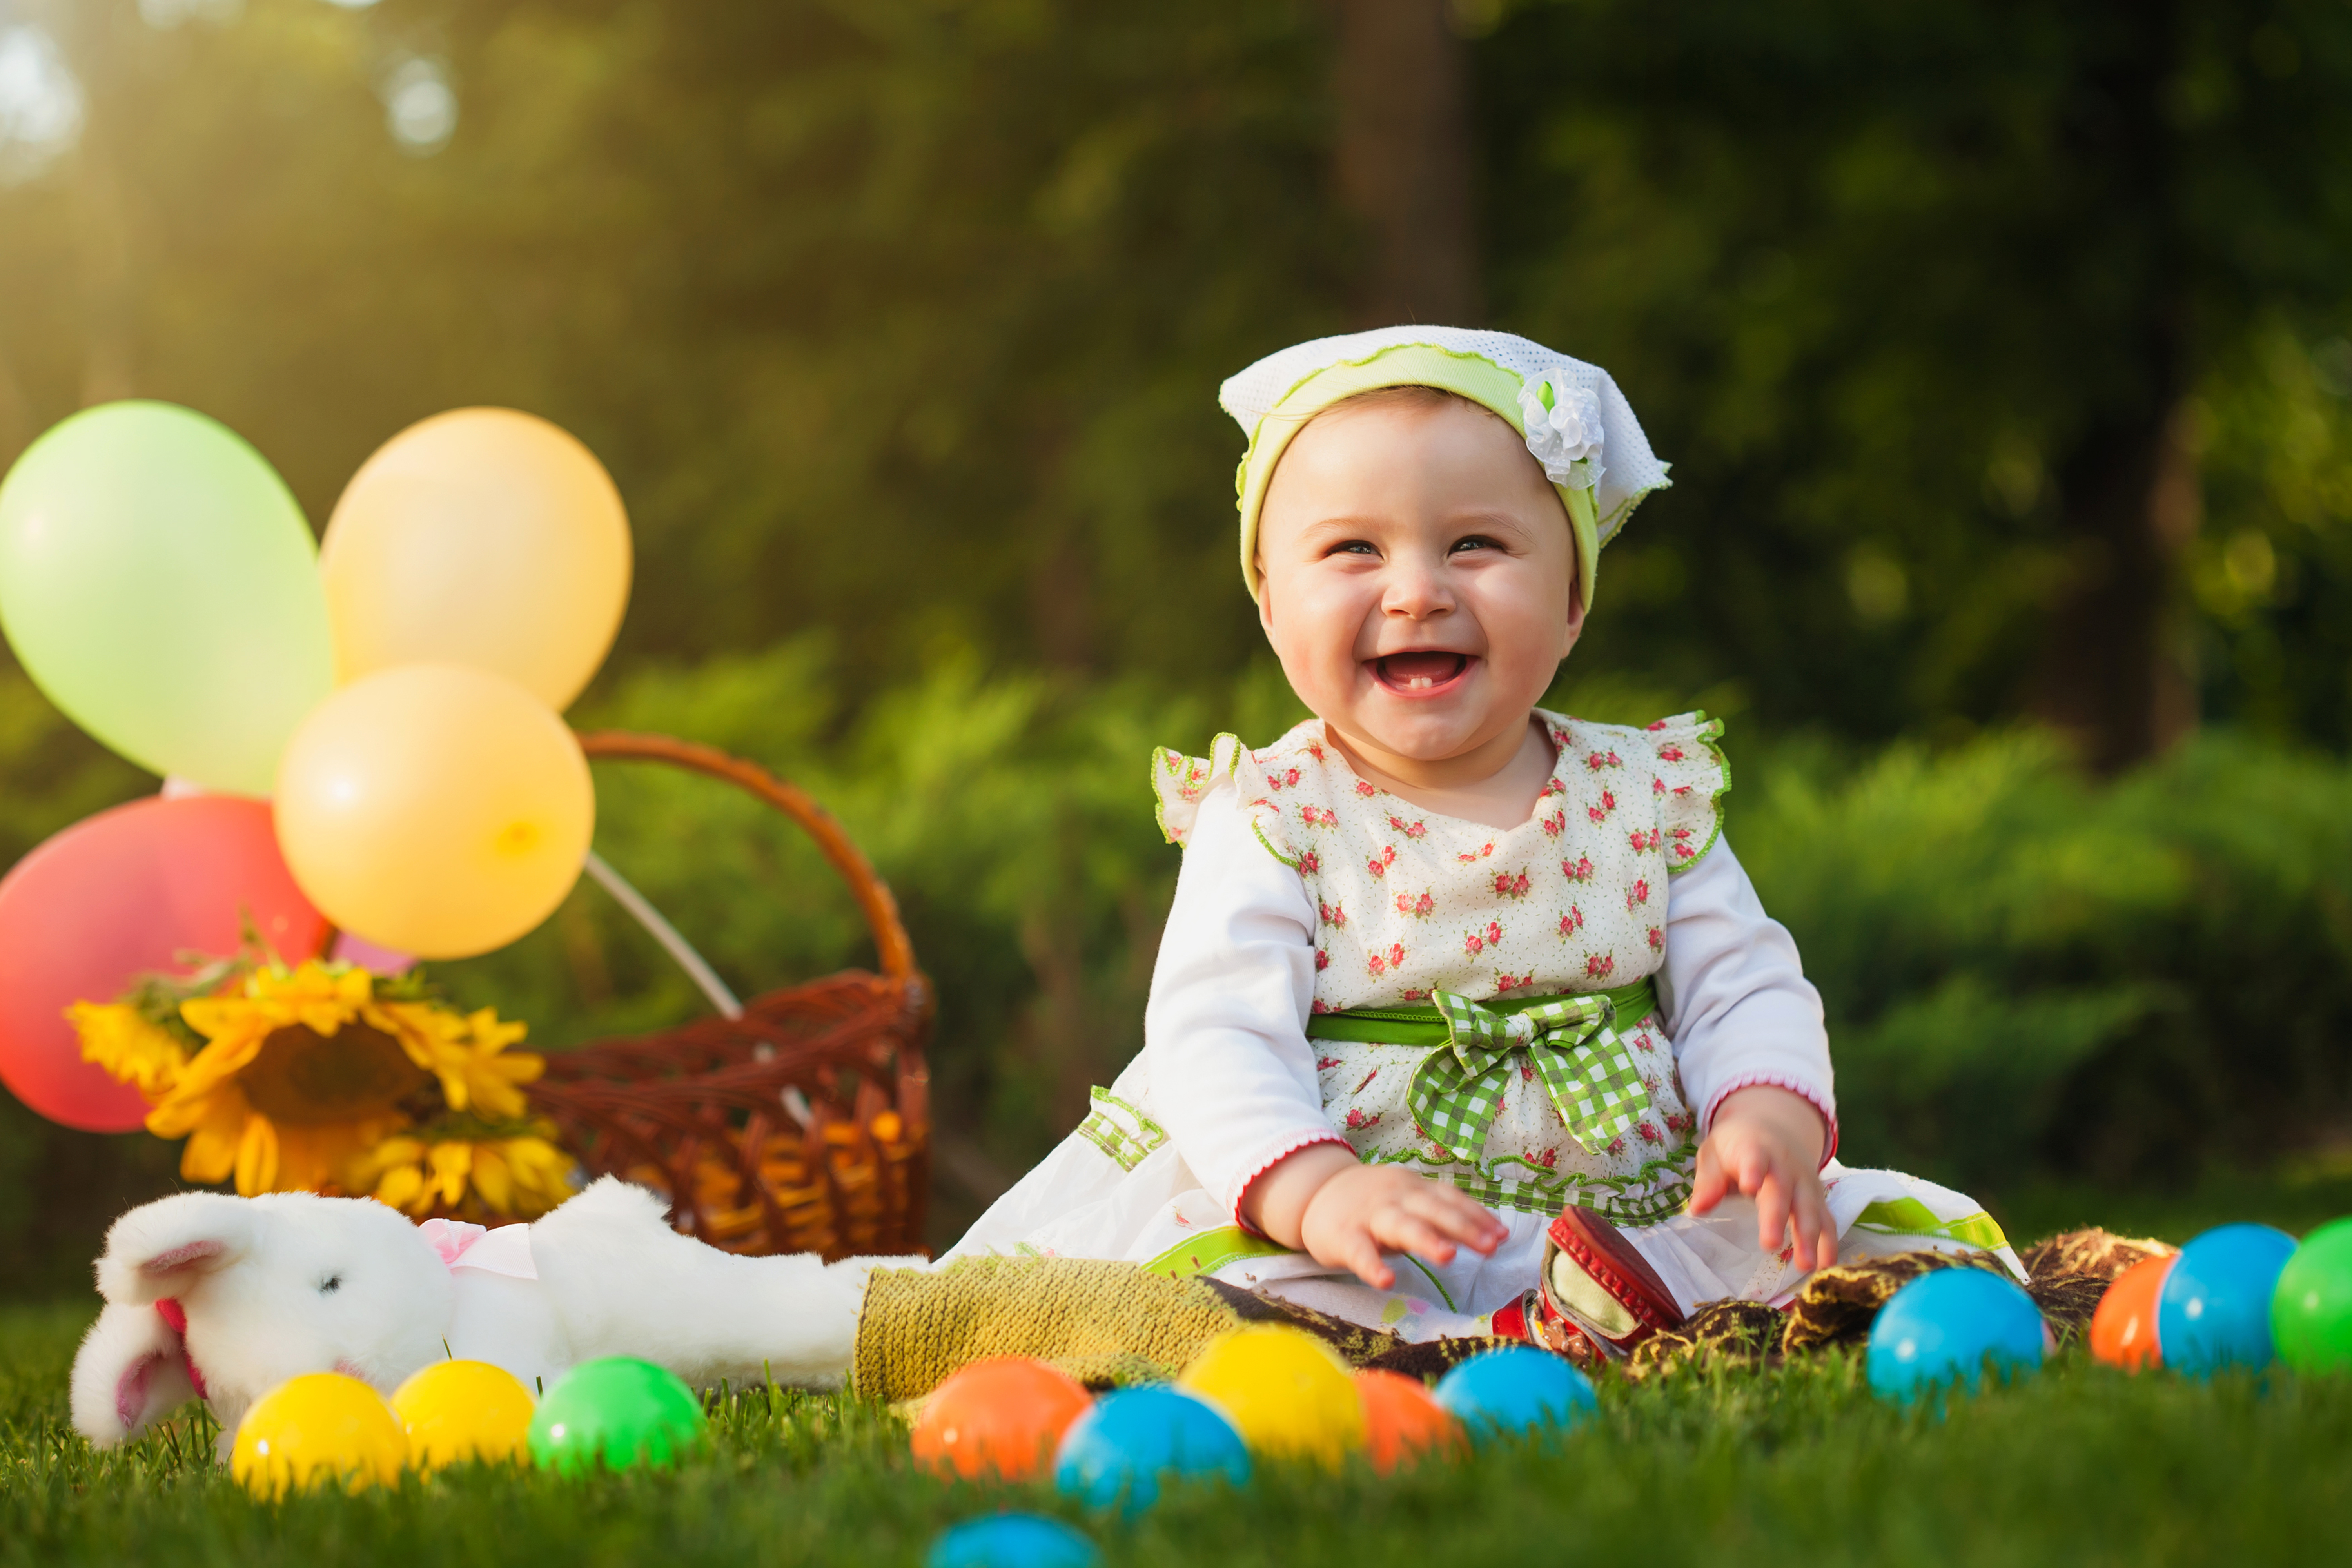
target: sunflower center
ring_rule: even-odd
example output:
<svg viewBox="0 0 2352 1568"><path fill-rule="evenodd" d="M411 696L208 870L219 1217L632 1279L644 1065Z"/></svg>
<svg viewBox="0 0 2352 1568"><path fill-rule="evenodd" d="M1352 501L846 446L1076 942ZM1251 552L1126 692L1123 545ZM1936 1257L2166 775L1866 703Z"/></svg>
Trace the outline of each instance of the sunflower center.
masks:
<svg viewBox="0 0 2352 1568"><path fill-rule="evenodd" d="M352 1022L329 1037L299 1024L280 1028L267 1036L255 1060L237 1078L251 1107L272 1121L297 1125L349 1121L391 1110L401 1099L427 1084L429 1075L415 1065L391 1036L364 1023Z"/></svg>

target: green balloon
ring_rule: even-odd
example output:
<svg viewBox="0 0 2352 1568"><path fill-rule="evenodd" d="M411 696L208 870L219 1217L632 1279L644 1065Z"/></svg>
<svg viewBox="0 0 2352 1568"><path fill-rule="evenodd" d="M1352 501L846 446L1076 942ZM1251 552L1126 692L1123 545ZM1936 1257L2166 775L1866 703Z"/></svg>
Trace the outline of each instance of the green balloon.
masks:
<svg viewBox="0 0 2352 1568"><path fill-rule="evenodd" d="M2352 1371L2352 1217L2335 1220L2312 1231L2289 1258L2278 1279L2272 1303L2272 1335L2279 1356L2298 1373L2330 1373Z"/></svg>
<svg viewBox="0 0 2352 1568"><path fill-rule="evenodd" d="M69 417L36 440L0 483L0 626L37 686L88 732L139 765L224 792L270 794L279 755L295 726L332 689L333 653L314 539L291 492L257 451L219 423L175 405L135 400L96 406Z"/></svg>
<svg viewBox="0 0 2352 1568"><path fill-rule="evenodd" d="M706 1421L699 1397L677 1376L649 1363L629 1357L612 1357L583 1363L563 1376L539 1403L528 1435L535 1464L570 1476L601 1465L614 1470L637 1467L668 1468L705 1441Z"/></svg>

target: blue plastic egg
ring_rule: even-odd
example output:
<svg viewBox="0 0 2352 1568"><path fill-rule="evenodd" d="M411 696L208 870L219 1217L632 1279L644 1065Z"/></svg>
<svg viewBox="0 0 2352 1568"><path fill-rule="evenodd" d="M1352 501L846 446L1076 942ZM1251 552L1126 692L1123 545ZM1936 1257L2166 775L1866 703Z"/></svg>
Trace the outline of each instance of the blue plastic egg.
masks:
<svg viewBox="0 0 2352 1568"><path fill-rule="evenodd" d="M2298 1245L2288 1234L2264 1225L2233 1224L2208 1231L2189 1242L2178 1256L2158 1296L2158 1328L2164 1365L2193 1376L2208 1376L2222 1366L2265 1367L2273 1361L2272 1305L2279 1276Z"/></svg>
<svg viewBox="0 0 2352 1568"><path fill-rule="evenodd" d="M2043 1321L2031 1296L2008 1278L1973 1268L1953 1267L1922 1276L1903 1286L1883 1305L1872 1328L1866 1359L1867 1377L1874 1391L1883 1397L1906 1404L1928 1390L1956 1383L1974 1388L1990 1367L2004 1374L2040 1367L2048 1345Z"/></svg>
<svg viewBox="0 0 2352 1568"><path fill-rule="evenodd" d="M1009 1513L961 1522L939 1536L926 1558L926 1568L1097 1568L1101 1556L1089 1538L1062 1521L1033 1514Z"/></svg>
<svg viewBox="0 0 2352 1568"><path fill-rule="evenodd" d="M1163 1481L1219 1475L1234 1486L1246 1485L1253 1472L1248 1451L1239 1433L1221 1413L1200 1398L1170 1385L1145 1385L1105 1394L1067 1430L1060 1446L1055 1468L1057 1489L1095 1507L1119 1506L1130 1513L1149 1508L1158 1500Z"/></svg>
<svg viewBox="0 0 2352 1568"><path fill-rule="evenodd" d="M1568 1428L1594 1414L1598 1404L1590 1379L1561 1357L1538 1349L1515 1347L1481 1353L1455 1365L1434 1388L1435 1400L1462 1422L1475 1447L1548 1427Z"/></svg>

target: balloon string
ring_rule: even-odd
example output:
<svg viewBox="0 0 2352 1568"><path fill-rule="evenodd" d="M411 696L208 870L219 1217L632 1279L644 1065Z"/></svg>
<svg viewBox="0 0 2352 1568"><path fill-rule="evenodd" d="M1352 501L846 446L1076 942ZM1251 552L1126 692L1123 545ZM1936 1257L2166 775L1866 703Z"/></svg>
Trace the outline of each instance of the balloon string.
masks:
<svg viewBox="0 0 2352 1568"><path fill-rule="evenodd" d="M744 1011L740 1002L704 958L646 899L614 869L592 850L585 856L584 869L652 935L694 982L719 1013L730 1020L740 1019Z"/></svg>

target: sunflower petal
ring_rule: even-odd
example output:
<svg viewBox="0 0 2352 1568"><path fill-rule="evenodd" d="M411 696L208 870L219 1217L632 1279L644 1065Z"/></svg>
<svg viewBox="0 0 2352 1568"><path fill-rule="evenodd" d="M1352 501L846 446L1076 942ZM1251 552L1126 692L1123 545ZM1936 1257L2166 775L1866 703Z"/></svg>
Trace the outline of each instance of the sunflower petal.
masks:
<svg viewBox="0 0 2352 1568"><path fill-rule="evenodd" d="M431 1204L424 1172L416 1163L394 1164L385 1171L376 1184L373 1194L377 1201L394 1208L413 1212L429 1212Z"/></svg>
<svg viewBox="0 0 2352 1568"><path fill-rule="evenodd" d="M279 1151L276 1128L268 1117L257 1113L248 1113L237 1146L235 1168L236 1187L240 1196L251 1196L276 1190Z"/></svg>
<svg viewBox="0 0 2352 1568"><path fill-rule="evenodd" d="M464 1196L473 1161L473 1145L466 1142L452 1140L435 1143L430 1152L430 1163L440 1202L445 1206L455 1206Z"/></svg>
<svg viewBox="0 0 2352 1568"><path fill-rule="evenodd" d="M496 1143L484 1142L474 1148L471 1174L474 1187L488 1208L502 1215L512 1213L515 1184L509 1166Z"/></svg>

